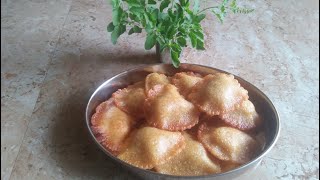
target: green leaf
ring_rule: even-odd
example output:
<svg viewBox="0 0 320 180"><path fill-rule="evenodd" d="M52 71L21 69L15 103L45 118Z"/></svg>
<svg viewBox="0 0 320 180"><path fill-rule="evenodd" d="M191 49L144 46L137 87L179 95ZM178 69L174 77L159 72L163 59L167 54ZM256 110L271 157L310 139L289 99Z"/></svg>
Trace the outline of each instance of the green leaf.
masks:
<svg viewBox="0 0 320 180"><path fill-rule="evenodd" d="M186 0L185 5L186 8L189 8L190 6L190 0Z"/></svg>
<svg viewBox="0 0 320 180"><path fill-rule="evenodd" d="M129 7L138 7L142 5L136 0L126 0L126 2L127 2Z"/></svg>
<svg viewBox="0 0 320 180"><path fill-rule="evenodd" d="M220 14L222 18L223 20L224 18L226 13L225 8L225 6L221 6L220 9Z"/></svg>
<svg viewBox="0 0 320 180"><path fill-rule="evenodd" d="M128 33L128 35L130 35L134 33L134 32L133 28L131 28Z"/></svg>
<svg viewBox="0 0 320 180"><path fill-rule="evenodd" d="M181 52L182 51L181 47L177 44L173 44L170 46L172 47L170 48L176 52Z"/></svg>
<svg viewBox="0 0 320 180"><path fill-rule="evenodd" d="M121 25L115 27L112 33L111 34L111 40L113 44L116 44L117 40L120 36L122 34L126 31L126 25L121 24Z"/></svg>
<svg viewBox="0 0 320 180"><path fill-rule="evenodd" d="M171 1L169 0L163 0L160 5L160 12L161 12L166 8L167 8Z"/></svg>
<svg viewBox="0 0 320 180"><path fill-rule="evenodd" d="M153 25L147 24L145 28L146 32L149 33L153 32L153 27L151 26Z"/></svg>
<svg viewBox="0 0 320 180"><path fill-rule="evenodd" d="M153 24L152 19L151 21L148 15L148 14L151 15L148 13L149 14L145 13L143 14L145 19L146 24L147 28L146 26L147 29L149 25L149 28L153 28Z"/></svg>
<svg viewBox="0 0 320 180"><path fill-rule="evenodd" d="M236 0L232 0L230 4L231 11L234 13L239 13L246 14L250 13L254 11L254 9L241 8L237 6Z"/></svg>
<svg viewBox="0 0 320 180"><path fill-rule="evenodd" d="M171 57L173 66L176 68L178 68L180 66L180 62L179 59L180 53L177 52L171 49L170 52Z"/></svg>
<svg viewBox="0 0 320 180"><path fill-rule="evenodd" d="M196 16L195 20L198 24L199 23L207 16L205 14L201 14L197 16Z"/></svg>
<svg viewBox="0 0 320 180"><path fill-rule="evenodd" d="M159 35L157 37L157 41L160 45L165 44L166 44L166 42L163 36Z"/></svg>
<svg viewBox="0 0 320 180"><path fill-rule="evenodd" d="M230 4L231 9L233 13L237 12L235 11L237 6L236 4L236 0L233 0Z"/></svg>
<svg viewBox="0 0 320 180"><path fill-rule="evenodd" d="M177 40L178 44L182 47L186 47L186 39L182 37L179 37Z"/></svg>
<svg viewBox="0 0 320 180"><path fill-rule="evenodd" d="M129 13L129 16L131 20L135 20L137 16L135 14L131 13Z"/></svg>
<svg viewBox="0 0 320 180"><path fill-rule="evenodd" d="M158 21L162 22L166 20L169 16L167 13L161 13L161 11L158 15L158 17L160 20Z"/></svg>
<svg viewBox="0 0 320 180"><path fill-rule="evenodd" d="M122 24L120 25L119 26L119 36L122 34L126 31L126 25Z"/></svg>
<svg viewBox="0 0 320 180"><path fill-rule="evenodd" d="M111 40L113 44L116 44L118 37L119 39L120 33L119 26L117 26L117 28L116 26L114 30L111 34Z"/></svg>
<svg viewBox="0 0 320 180"><path fill-rule="evenodd" d="M220 9L221 13L225 14L225 6L221 6Z"/></svg>
<svg viewBox="0 0 320 180"><path fill-rule="evenodd" d="M163 30L165 31L169 30L168 29L172 24L171 20L169 19L171 18L166 18L168 19L164 20L162 24L166 29Z"/></svg>
<svg viewBox="0 0 320 180"><path fill-rule="evenodd" d="M120 4L120 0L112 0L112 5L113 9L117 9L118 8Z"/></svg>
<svg viewBox="0 0 320 180"><path fill-rule="evenodd" d="M181 27L181 25L178 29L179 33L182 34L186 34L187 30L185 27Z"/></svg>
<svg viewBox="0 0 320 180"><path fill-rule="evenodd" d="M221 6L225 6L229 1L230 0L223 0L222 4L221 5Z"/></svg>
<svg viewBox="0 0 320 180"><path fill-rule="evenodd" d="M196 49L199 50L205 50L204 46L204 42L203 41L198 39L197 42Z"/></svg>
<svg viewBox="0 0 320 180"><path fill-rule="evenodd" d="M196 14L198 12L200 7L199 0L194 0L193 9L193 10Z"/></svg>
<svg viewBox="0 0 320 180"><path fill-rule="evenodd" d="M193 28L198 29L202 29L202 26L199 24L193 24Z"/></svg>
<svg viewBox="0 0 320 180"><path fill-rule="evenodd" d="M142 31L143 30L139 27L135 25L134 27L130 29L128 34L130 35L134 33L141 33Z"/></svg>
<svg viewBox="0 0 320 180"><path fill-rule="evenodd" d="M129 14L126 12L124 11L122 12L121 21L124 21L121 23L127 23L125 22L128 18Z"/></svg>
<svg viewBox="0 0 320 180"><path fill-rule="evenodd" d="M200 30L194 31L192 29L192 33L196 35L197 39L203 40L204 39L204 35L201 29Z"/></svg>
<svg viewBox="0 0 320 180"><path fill-rule="evenodd" d="M136 15L141 14L139 13L144 13L144 8L142 7L133 7L129 9L129 11Z"/></svg>
<svg viewBox="0 0 320 180"><path fill-rule="evenodd" d="M173 25L169 27L167 31L167 37L168 39L172 39L174 35L176 32L176 27L175 29L174 25Z"/></svg>
<svg viewBox="0 0 320 180"><path fill-rule="evenodd" d="M186 4L185 0L179 0L179 2L181 6L185 6Z"/></svg>
<svg viewBox="0 0 320 180"><path fill-rule="evenodd" d="M167 44L160 44L160 52L162 52L169 46Z"/></svg>
<svg viewBox="0 0 320 180"><path fill-rule="evenodd" d="M180 63L179 59L183 48L190 44L193 48L200 50L204 50L204 33L200 22L202 22L206 16L205 10L211 11L218 18L220 22L223 22L227 12L242 13L248 13L254 10L243 8L237 6L236 0L221 0L217 6L208 7L204 7L203 11L200 11L200 4L204 1L194 0L190 6L190 0L112 0L112 22L108 24L107 31L111 33L111 40L114 45L118 39L126 30L126 26L130 26L129 35L135 33L141 33L143 29L148 33L145 42L145 49L151 49L157 43L159 43L161 52L162 51L167 48L169 50L174 67L178 67ZM122 8L126 8L125 12Z"/></svg>
<svg viewBox="0 0 320 180"><path fill-rule="evenodd" d="M141 33L142 32L142 28L138 27L139 26L134 26L133 28L135 33Z"/></svg>
<svg viewBox="0 0 320 180"><path fill-rule="evenodd" d="M156 35L152 33L153 34L148 34L145 42L145 48L146 50L150 50L156 43Z"/></svg>
<svg viewBox="0 0 320 180"><path fill-rule="evenodd" d="M176 17L175 12L172 11L172 9L169 9L168 12L168 14L172 21L174 22L174 21Z"/></svg>
<svg viewBox="0 0 320 180"><path fill-rule="evenodd" d="M129 15L130 19L134 21L139 23L139 17L137 15L130 13Z"/></svg>
<svg viewBox="0 0 320 180"><path fill-rule="evenodd" d="M113 31L115 27L112 22L108 24L107 29L108 32L112 32Z"/></svg>
<svg viewBox="0 0 320 180"><path fill-rule="evenodd" d="M255 9L251 9L241 8L237 7L237 9L235 9L235 13L247 14L253 12L254 10Z"/></svg>
<svg viewBox="0 0 320 180"><path fill-rule="evenodd" d="M112 13L112 21L114 26L117 26L119 24L121 16L122 16L122 10L119 6L119 8L114 9Z"/></svg>
<svg viewBox="0 0 320 180"><path fill-rule="evenodd" d="M152 0L148 0L148 4L156 4L156 1Z"/></svg>
<svg viewBox="0 0 320 180"><path fill-rule="evenodd" d="M223 23L223 16L220 16L222 15L218 13L213 10L214 11L212 11L217 18L218 18L221 23Z"/></svg>
<svg viewBox="0 0 320 180"><path fill-rule="evenodd" d="M188 20L192 20L193 14L194 13L190 13L188 12L183 14L185 14L185 19Z"/></svg>
<svg viewBox="0 0 320 180"><path fill-rule="evenodd" d="M191 42L192 47L195 48L196 48L197 42L197 38L195 34L191 33L189 33L189 37Z"/></svg>
<svg viewBox="0 0 320 180"><path fill-rule="evenodd" d="M137 0L141 5L141 6L145 7L146 3L145 5L146 1L144 0Z"/></svg>
<svg viewBox="0 0 320 180"><path fill-rule="evenodd" d="M151 16L151 20L155 25L157 23L158 15L159 10L158 9L154 9L150 15Z"/></svg>
<svg viewBox="0 0 320 180"><path fill-rule="evenodd" d="M179 17L179 19L180 21L184 19L184 11L181 5L180 4L176 4L177 8L176 6L177 10L177 15L175 16Z"/></svg>

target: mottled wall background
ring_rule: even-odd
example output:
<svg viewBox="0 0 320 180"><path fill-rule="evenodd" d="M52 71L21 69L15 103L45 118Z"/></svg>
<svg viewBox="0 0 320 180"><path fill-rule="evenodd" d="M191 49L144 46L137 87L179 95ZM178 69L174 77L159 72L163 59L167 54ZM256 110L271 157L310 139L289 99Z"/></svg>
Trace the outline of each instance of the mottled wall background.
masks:
<svg viewBox="0 0 320 180"><path fill-rule="evenodd" d="M99 84L116 74L131 68L156 62L155 50L144 51L144 34L122 36L114 47L111 42L110 35L106 31L106 26L111 20L111 6L104 0L23 0L17 1L1 0L1 179L128 179L132 180L133 176L109 160L93 143L88 135L84 125L84 109L90 95ZM203 23L206 35L206 51L201 52L188 49L184 52L184 61L220 68L240 76L252 83L266 93L274 103L280 115L282 126L280 139L274 148L257 169L248 176L252 179L319 179L319 33L319 2L315 0L292 0L288 1L262 0L260 1L245 1L247 5L256 9L254 13L247 15L230 15L222 25L213 16L209 16Z"/></svg>

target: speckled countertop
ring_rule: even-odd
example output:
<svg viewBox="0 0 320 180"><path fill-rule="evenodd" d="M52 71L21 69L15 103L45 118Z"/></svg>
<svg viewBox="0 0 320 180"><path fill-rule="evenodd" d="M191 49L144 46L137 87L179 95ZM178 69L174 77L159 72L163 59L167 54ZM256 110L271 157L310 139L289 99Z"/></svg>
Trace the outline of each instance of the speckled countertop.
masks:
<svg viewBox="0 0 320 180"><path fill-rule="evenodd" d="M111 7L105 0L22 0L18 1L2 0L1 5L1 180L32 179L134 179L133 175L113 163L95 146L88 135L84 125L84 109L89 97L96 87L111 76L131 68L156 62L155 50L147 51L143 49L144 35L122 36L116 46L111 44L110 36L106 31L106 25L111 19ZM319 4L317 0L289 1L260 0L248 2L257 11L248 15L230 15L224 24L220 24L215 18L209 16L204 23L207 40L206 45L207 50L203 52L186 51L184 55L186 61L214 67L228 71L244 78L265 92L274 103L282 121L281 135L275 147L256 170L250 174L250 179L319 179L319 30Z"/></svg>

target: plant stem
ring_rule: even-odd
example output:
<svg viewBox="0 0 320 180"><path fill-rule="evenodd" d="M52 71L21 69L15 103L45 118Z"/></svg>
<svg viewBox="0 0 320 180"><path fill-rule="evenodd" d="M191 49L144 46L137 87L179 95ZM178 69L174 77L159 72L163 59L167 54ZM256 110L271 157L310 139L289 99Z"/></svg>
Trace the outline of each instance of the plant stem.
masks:
<svg viewBox="0 0 320 180"><path fill-rule="evenodd" d="M197 13L197 15L207 10L212 9L219 8L219 6L211 6L213 7L209 7L202 10Z"/></svg>

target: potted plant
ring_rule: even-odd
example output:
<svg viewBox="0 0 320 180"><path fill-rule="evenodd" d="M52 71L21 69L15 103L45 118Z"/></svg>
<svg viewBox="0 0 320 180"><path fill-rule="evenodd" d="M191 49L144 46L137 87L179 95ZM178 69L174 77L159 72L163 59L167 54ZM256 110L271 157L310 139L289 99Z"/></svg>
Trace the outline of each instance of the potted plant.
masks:
<svg viewBox="0 0 320 180"><path fill-rule="evenodd" d="M201 5L199 0L194 0L191 4L189 0L112 0L112 22L107 27L108 32L111 32L111 39L113 44L116 44L117 40L121 34L125 33L128 28L128 34L141 33L143 29L147 32L145 44L145 49L149 50L155 46L157 47L157 53L167 52L170 56L172 63L175 67L179 67L180 62L179 58L183 49L189 45L198 50L204 50L204 38L203 29L200 23L206 16L205 12L209 11L215 15L221 23L223 22L225 15L230 12L235 13L249 13L253 11L253 9L242 8L238 7L236 0L223 0L218 5L207 7L200 9Z"/></svg>

